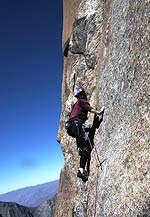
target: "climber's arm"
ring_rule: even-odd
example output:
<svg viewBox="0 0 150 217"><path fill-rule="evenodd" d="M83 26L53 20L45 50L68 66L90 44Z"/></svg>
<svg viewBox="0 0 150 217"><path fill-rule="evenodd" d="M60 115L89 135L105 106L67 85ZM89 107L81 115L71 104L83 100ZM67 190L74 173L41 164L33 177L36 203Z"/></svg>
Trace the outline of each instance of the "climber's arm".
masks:
<svg viewBox="0 0 150 217"><path fill-rule="evenodd" d="M95 109L93 107L90 112L96 114L96 115L100 115L101 113L102 112Z"/></svg>
<svg viewBox="0 0 150 217"><path fill-rule="evenodd" d="M101 115L103 113L104 109L104 107L101 107L103 108L99 111L90 106L90 104L88 102L86 103L82 101L80 101L80 105L85 111L93 113L97 115Z"/></svg>

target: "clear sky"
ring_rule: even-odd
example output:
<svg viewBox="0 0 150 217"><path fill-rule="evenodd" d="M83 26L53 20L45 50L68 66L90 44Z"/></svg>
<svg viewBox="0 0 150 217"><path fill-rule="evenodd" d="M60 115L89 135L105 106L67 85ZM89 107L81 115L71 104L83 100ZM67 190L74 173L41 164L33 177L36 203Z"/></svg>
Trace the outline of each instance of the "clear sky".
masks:
<svg viewBox="0 0 150 217"><path fill-rule="evenodd" d="M63 162L63 158L60 145L56 141L61 109L61 87L63 66L62 45L62 0L27 0L23 1L19 0L5 0L1 1L0 12L0 194L13 190L29 186L43 183L58 179Z"/></svg>

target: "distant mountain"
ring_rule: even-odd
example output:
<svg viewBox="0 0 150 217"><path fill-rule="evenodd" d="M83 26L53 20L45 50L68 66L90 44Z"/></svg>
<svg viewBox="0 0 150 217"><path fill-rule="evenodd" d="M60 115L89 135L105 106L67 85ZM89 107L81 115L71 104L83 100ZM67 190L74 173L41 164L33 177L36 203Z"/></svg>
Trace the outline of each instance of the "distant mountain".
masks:
<svg viewBox="0 0 150 217"><path fill-rule="evenodd" d="M8 202L0 202L0 217L54 217L55 201L56 198L54 197L52 200L46 201L39 206L37 207L28 207L22 206L16 203Z"/></svg>
<svg viewBox="0 0 150 217"><path fill-rule="evenodd" d="M17 190L3 194L0 195L0 201L9 202L14 202L21 205L29 207L36 207L43 203L45 201L47 201L53 198L56 194L58 190L59 180L57 180L43 184L38 185L25 188Z"/></svg>

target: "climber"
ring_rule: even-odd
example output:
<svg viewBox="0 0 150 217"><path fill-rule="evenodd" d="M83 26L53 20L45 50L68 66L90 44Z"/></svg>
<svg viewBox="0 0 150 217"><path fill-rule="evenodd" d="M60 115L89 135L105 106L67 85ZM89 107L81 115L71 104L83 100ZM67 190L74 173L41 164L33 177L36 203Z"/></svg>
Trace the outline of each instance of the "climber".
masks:
<svg viewBox="0 0 150 217"><path fill-rule="evenodd" d="M83 87L77 87L75 91L75 97L77 98L77 102L73 105L72 111L70 113L69 118L70 128L68 128L68 134L76 138L77 147L79 152L80 158L80 166L77 175L77 177L81 178L84 182L88 180L88 171L85 170L85 167L86 163L88 168L89 166L90 158L90 154L92 149L91 144L93 147L93 140L95 132L95 128L94 124L98 125L101 122L102 118L101 118L99 123L99 121L98 115L102 115L103 118L104 108L104 107L99 111L93 108L87 100L87 96ZM98 120L97 122L93 122L93 126L90 128L85 128L84 130L83 125L87 119L88 112L94 113L95 115L95 119L93 120ZM86 138L87 134L89 134L89 138Z"/></svg>

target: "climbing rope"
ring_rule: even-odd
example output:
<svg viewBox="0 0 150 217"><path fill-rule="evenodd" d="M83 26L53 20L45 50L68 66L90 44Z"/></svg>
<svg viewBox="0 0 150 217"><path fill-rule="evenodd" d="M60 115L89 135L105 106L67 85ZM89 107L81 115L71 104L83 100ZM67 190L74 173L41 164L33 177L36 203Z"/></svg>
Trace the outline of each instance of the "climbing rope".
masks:
<svg viewBox="0 0 150 217"><path fill-rule="evenodd" d="M96 161L97 172L96 179L96 186L95 193L94 208L94 216L92 217L96 217L97 204L98 192L98 181L99 173L99 169L101 166L101 164L98 154L96 147L94 145L94 153ZM90 140L89 138L90 147L91 146L92 147Z"/></svg>
<svg viewBox="0 0 150 217"><path fill-rule="evenodd" d="M94 217L96 217L97 202L98 192L98 180L99 168L101 165L101 164L98 154L96 147L94 145L94 151L95 149L94 156L96 160L97 174L96 181L97 179L96 186L95 194L94 209ZM86 137L86 138L88 141L90 145L92 151L93 147L89 138L89 136ZM83 127L83 129L85 135L85 130Z"/></svg>
<svg viewBox="0 0 150 217"><path fill-rule="evenodd" d="M88 136L87 137L87 138L91 148L91 151L94 147L94 156L96 160L97 173L96 178L97 181L96 182L95 197L94 206L93 204L94 208L94 216L92 217L96 217L97 204L98 192L98 183L99 169L103 163L106 159L105 159L101 162L98 155L98 152L95 146L93 147L90 140ZM84 132L85 134L85 129Z"/></svg>
<svg viewBox="0 0 150 217"><path fill-rule="evenodd" d="M103 162L100 161L97 150L95 146L93 147L90 140L88 136L87 137L87 138L91 148L91 150L94 149L95 150L94 155L94 156L96 160L96 167L100 167ZM85 134L85 129L84 132Z"/></svg>
<svg viewBox="0 0 150 217"><path fill-rule="evenodd" d="M96 179L97 177L96 186L95 195L94 208L94 217L96 217L97 204L98 192L98 181L99 167L101 166L98 166L97 169L97 175Z"/></svg>

